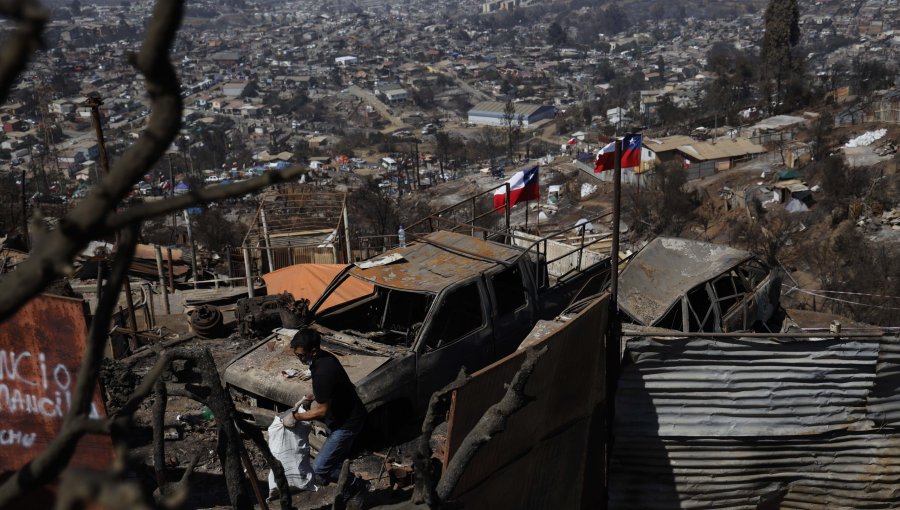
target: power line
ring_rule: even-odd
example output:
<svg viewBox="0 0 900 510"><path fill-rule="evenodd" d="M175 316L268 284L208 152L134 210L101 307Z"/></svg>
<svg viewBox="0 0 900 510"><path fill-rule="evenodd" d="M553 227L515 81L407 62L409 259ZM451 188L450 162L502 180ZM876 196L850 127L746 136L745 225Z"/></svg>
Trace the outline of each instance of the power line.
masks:
<svg viewBox="0 0 900 510"><path fill-rule="evenodd" d="M900 299L900 296L892 296L886 295L865 293L844 291L838 291L818 289L813 289L812 291L821 293L826 294L835 294L854 295L863 296L884 298L889 299ZM810 290L808 289L803 289L798 286L794 286L789 289L786 293L790 293L794 290ZM783 284L782 287L790 287L786 284Z"/></svg>
<svg viewBox="0 0 900 510"><path fill-rule="evenodd" d="M880 305L876 305L864 303L831 297L823 294L819 294L811 291L799 288L794 288L799 292L824 299L848 304L861 306L880 309L900 311L900 308L896 307L889 307Z"/></svg>

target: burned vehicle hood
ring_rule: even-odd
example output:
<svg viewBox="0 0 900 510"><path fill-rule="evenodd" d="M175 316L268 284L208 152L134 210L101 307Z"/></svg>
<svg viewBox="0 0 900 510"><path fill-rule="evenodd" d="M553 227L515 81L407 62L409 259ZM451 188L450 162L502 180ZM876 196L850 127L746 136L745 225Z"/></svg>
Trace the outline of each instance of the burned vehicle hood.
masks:
<svg viewBox="0 0 900 510"><path fill-rule="evenodd" d="M693 288L727 271L753 257L750 253L725 246L694 240L661 237L655 239L634 256L620 275L617 295L619 307L643 325L650 326L663 317L669 309Z"/></svg>
<svg viewBox="0 0 900 510"><path fill-rule="evenodd" d="M259 397L286 407L291 406L308 394L312 393L312 381L299 376L287 377L282 373L292 369L304 373L309 369L299 361L290 348L290 341L295 330L279 330L236 357L225 369L224 378L227 385L240 389L245 393ZM346 371L351 381L357 386L371 373L393 358L388 352L374 352L341 343L325 341L322 347L335 355Z"/></svg>

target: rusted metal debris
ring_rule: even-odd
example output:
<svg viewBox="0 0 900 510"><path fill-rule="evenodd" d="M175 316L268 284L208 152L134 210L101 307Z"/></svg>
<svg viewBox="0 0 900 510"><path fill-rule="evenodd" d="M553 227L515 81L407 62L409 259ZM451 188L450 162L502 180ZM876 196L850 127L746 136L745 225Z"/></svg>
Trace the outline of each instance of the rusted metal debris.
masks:
<svg viewBox="0 0 900 510"><path fill-rule="evenodd" d="M200 337L207 338L218 338L224 335L225 331L222 313L216 306L206 304L198 307L191 312L190 317L191 327Z"/></svg>
<svg viewBox="0 0 900 510"><path fill-rule="evenodd" d="M422 238L424 242L413 245L402 251L404 262L377 266L365 269L356 267L350 271L352 276L380 285L397 289L425 292L438 292L448 286L495 267L501 262L510 262L522 255L522 250L500 244L485 242L473 237L446 231L439 231Z"/></svg>
<svg viewBox="0 0 900 510"><path fill-rule="evenodd" d="M273 330L282 326L282 309L295 301L289 293L283 293L277 295L238 299L235 314L240 334L246 337L257 337L270 335Z"/></svg>

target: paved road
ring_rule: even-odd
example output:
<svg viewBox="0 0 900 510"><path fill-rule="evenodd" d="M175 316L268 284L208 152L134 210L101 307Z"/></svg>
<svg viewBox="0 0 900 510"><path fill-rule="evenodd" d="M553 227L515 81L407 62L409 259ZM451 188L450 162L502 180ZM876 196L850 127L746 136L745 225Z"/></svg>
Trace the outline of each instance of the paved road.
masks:
<svg viewBox="0 0 900 510"><path fill-rule="evenodd" d="M454 80L461 89L475 98L479 101L491 101L495 100L492 96L475 88L464 80L458 77L458 76L454 69L446 67L440 67L439 69Z"/></svg>
<svg viewBox="0 0 900 510"><path fill-rule="evenodd" d="M382 132L389 132L408 127L398 118L392 115L388 107L377 97L371 92L352 84L347 90L347 92L361 99L374 108L382 117L390 122L390 126L383 129Z"/></svg>

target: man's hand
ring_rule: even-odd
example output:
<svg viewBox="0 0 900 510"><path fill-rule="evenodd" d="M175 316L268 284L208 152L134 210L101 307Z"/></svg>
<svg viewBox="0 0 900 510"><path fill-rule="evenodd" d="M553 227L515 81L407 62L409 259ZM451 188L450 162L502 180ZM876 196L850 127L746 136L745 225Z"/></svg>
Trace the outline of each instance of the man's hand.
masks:
<svg viewBox="0 0 900 510"><path fill-rule="evenodd" d="M294 409L292 409L281 417L283 425L287 428L292 428L297 425L297 421L294 417Z"/></svg>

